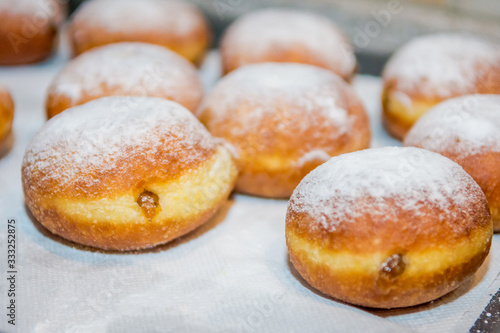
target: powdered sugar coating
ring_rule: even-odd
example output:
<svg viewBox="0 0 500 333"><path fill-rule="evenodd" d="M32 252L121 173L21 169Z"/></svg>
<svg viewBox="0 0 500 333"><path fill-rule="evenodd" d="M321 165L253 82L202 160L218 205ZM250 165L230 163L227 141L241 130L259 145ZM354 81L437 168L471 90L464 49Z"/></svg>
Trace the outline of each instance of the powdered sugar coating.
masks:
<svg viewBox="0 0 500 333"><path fill-rule="evenodd" d="M410 94L419 94L429 97L444 98L476 92L477 86L485 79L492 69L500 74L500 47L490 42L476 37L457 34L436 34L416 38L405 45L392 56L384 69L383 78L386 84L390 81L394 82L394 90Z"/></svg>
<svg viewBox="0 0 500 333"><path fill-rule="evenodd" d="M102 191L114 184L100 182L109 175L116 176L132 177L137 161L133 158L140 159L142 165L152 166L151 177L155 177L154 172L166 174L169 168L183 169L183 165L192 165L203 161L206 153L214 150L215 142L211 136L192 114L177 103L157 98L127 97L106 97L69 109L49 120L34 137L26 149L23 161L23 173L38 181L31 185L41 189L50 185L54 191L68 187L77 188L84 193L89 192L97 184Z"/></svg>
<svg viewBox="0 0 500 333"><path fill-rule="evenodd" d="M277 113L277 108L285 109L291 118L302 119L297 121L282 119L282 125L288 121L299 127L299 132L304 132L310 127L310 123L304 118L313 117L315 112L330 120L329 122L339 130L330 132L332 136L339 136L352 130L353 122L353 115L348 114L346 101L341 89L348 85L337 76L326 70L309 65L290 63L262 63L243 66L221 79L203 102L198 114L208 107L213 115L211 122L214 127L227 123L229 119L244 122L243 128L234 127L232 130L234 135L238 135L238 131L242 130L246 133L256 133L266 125L267 121ZM243 105L248 105L252 112L245 112L245 119L235 119L234 111ZM285 128L277 128L276 130L290 130Z"/></svg>
<svg viewBox="0 0 500 333"><path fill-rule="evenodd" d="M49 92L68 97L73 103L77 103L85 96L102 96L104 90L111 90L116 95L130 95L162 97L167 96L194 110L201 99L203 94L202 83L194 66L179 55L160 46L145 43L126 42L111 44L96 48L85 53L72 60L56 77L49 88ZM186 100L178 100L181 95ZM189 104L185 101L194 101Z"/></svg>
<svg viewBox="0 0 500 333"><path fill-rule="evenodd" d="M243 57L243 62L250 63L266 61L266 56L295 49L310 55L310 59L317 58L321 64L344 78L349 78L352 74L356 65L356 60L351 46L341 31L332 21L325 17L316 14L284 9L265 9L248 14L238 19L227 31L222 42L223 54L229 58L238 57Z"/></svg>
<svg viewBox="0 0 500 333"><path fill-rule="evenodd" d="M63 0L57 1L59 0L0 0L0 13L3 12L13 15L24 15L29 17L29 19L36 19L37 25L39 25L41 19L57 24L61 23L63 19L63 13L60 6L64 3Z"/></svg>
<svg viewBox="0 0 500 333"><path fill-rule="evenodd" d="M465 156L483 152L500 152L500 95L467 95L442 102L433 108L421 118L412 128L405 139L405 145L416 146L438 152L445 151L452 154L459 154Z"/></svg>
<svg viewBox="0 0 500 333"><path fill-rule="evenodd" d="M311 215L313 222L307 227L313 230L324 230L331 233L344 223L352 223L361 216L368 214L380 223L389 223L399 209L412 213L417 220L425 209L432 208L432 213L444 220L452 220L449 215L456 213L451 207L469 207L471 200L485 196L474 181L459 165L436 153L413 147L385 147L360 151L334 157L314 170L305 177L293 193L290 202L289 211Z"/></svg>
<svg viewBox="0 0 500 333"><path fill-rule="evenodd" d="M315 149L308 152L301 156L299 160L296 162L298 166L302 166L310 162L317 161L324 161L324 162L328 161L331 157L326 151L319 149Z"/></svg>
<svg viewBox="0 0 500 333"><path fill-rule="evenodd" d="M82 5L78 11L74 18L75 23L82 22L94 27L98 27L109 32L116 33L130 31L168 31L179 35L179 38L192 32L200 23L201 14L197 8L188 3L179 1L169 0L92 0ZM78 39L79 32L75 31L75 38Z"/></svg>

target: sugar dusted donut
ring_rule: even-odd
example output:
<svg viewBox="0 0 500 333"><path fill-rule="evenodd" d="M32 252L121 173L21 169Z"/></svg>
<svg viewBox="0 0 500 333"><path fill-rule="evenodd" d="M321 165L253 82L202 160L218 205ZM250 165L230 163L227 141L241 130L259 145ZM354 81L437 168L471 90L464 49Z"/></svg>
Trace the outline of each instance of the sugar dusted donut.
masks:
<svg viewBox="0 0 500 333"><path fill-rule="evenodd" d="M1 146L11 131L12 130L12 126L14 114L14 103L9 92L7 88L0 83L0 146Z"/></svg>
<svg viewBox="0 0 500 333"><path fill-rule="evenodd" d="M489 94L500 94L500 46L476 37L457 34L439 34L425 36L412 40L395 53L389 61L383 72L384 88L382 96L383 114L384 125L391 134L397 138L402 139L414 123L433 106L444 100L455 97L474 93Z"/></svg>
<svg viewBox="0 0 500 333"><path fill-rule="evenodd" d="M361 103L352 88L338 76L327 70L313 66L293 63L264 63L249 65L239 68L222 79L207 96L197 114L200 119L214 136L223 138L234 146L240 168L237 190L244 193L268 197L289 197L296 186L307 173L332 156L368 147L370 142L369 120Z"/></svg>
<svg viewBox="0 0 500 333"><path fill-rule="evenodd" d="M36 219L50 231L74 242L105 249L126 250L146 248L167 242L192 230L209 219L226 199L233 188L237 175L237 170L231 154L224 146L218 143L189 111L176 103L158 98L140 98L106 97L73 108L49 120L35 136L26 149L22 165L22 180L26 203Z"/></svg>
<svg viewBox="0 0 500 333"><path fill-rule="evenodd" d="M168 48L193 62L198 61L208 48L211 41L211 34L210 29L202 13L194 6L185 2L173 0L90 0L79 8L74 15L70 25L69 32L75 55L80 54L94 47L117 42L143 42L161 45Z"/></svg>
<svg viewBox="0 0 500 333"><path fill-rule="evenodd" d="M321 292L340 300L362 306L378 308L391 308L412 306L433 300L453 290L476 272L488 254L491 245L492 227L487 201L481 189L459 165L438 154L418 148L385 147L360 151L332 158L306 176L294 192L289 203L286 220L286 239L291 262L304 279Z"/></svg>
<svg viewBox="0 0 500 333"><path fill-rule="evenodd" d="M47 116L49 118L73 106L79 105L101 97L114 95L159 97L175 101L194 112L203 97L203 87L195 67L189 62L173 52L160 46L143 43L116 43L93 49L70 61L55 78L50 86L46 103Z"/></svg>
<svg viewBox="0 0 500 333"><path fill-rule="evenodd" d="M474 179L480 185L488 200L495 231L500 231L500 102L500 95L469 95L448 100L439 104L418 120L405 138L404 144L410 146L416 146L439 153L451 159L461 165Z"/></svg>
<svg viewBox="0 0 500 333"><path fill-rule="evenodd" d="M0 65L16 65L27 64L41 61L50 56L54 47L56 37L59 27L63 20L65 8L62 0L0 0Z"/></svg>
<svg viewBox="0 0 500 333"><path fill-rule="evenodd" d="M293 62L309 64L329 69L348 81L352 78L356 67L356 61L352 47L340 29L329 19L320 15L285 9L265 9L246 14L235 21L227 30L221 42L221 51L223 70L227 73L245 64L267 62Z"/></svg>

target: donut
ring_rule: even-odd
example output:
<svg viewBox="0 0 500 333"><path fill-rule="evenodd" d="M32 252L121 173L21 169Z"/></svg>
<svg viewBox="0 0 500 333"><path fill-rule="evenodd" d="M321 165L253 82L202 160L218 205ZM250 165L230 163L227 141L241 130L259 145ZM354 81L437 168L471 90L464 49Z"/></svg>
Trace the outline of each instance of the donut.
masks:
<svg viewBox="0 0 500 333"><path fill-rule="evenodd" d="M174 101L194 112L203 98L203 86L196 69L192 64L175 53L160 46L144 43L125 42L107 45L88 51L69 62L54 79L49 88L46 103L46 111L49 118L71 107L102 97L114 95L130 96L159 97Z"/></svg>
<svg viewBox="0 0 500 333"><path fill-rule="evenodd" d="M458 163L480 186L485 194L488 201L495 231L500 231L500 180L498 176L500 172L500 95L468 95L451 99L443 102L434 107L417 121L405 138L404 144L408 146L415 146L439 153Z"/></svg>
<svg viewBox="0 0 500 333"><path fill-rule="evenodd" d="M315 66L293 63L261 63L243 66L232 72L219 81L203 102L196 114L200 120L214 136L222 138L232 146L240 169L240 174L236 188L238 192L265 197L288 198L303 177L310 171L333 156L365 148L370 145L370 134L369 121L364 108L351 86L330 71Z"/></svg>
<svg viewBox="0 0 500 333"><path fill-rule="evenodd" d="M329 19L321 15L288 9L265 9L246 14L235 21L227 30L221 40L221 54L223 70L226 74L245 64L268 62L295 62L313 65L330 70L348 81L353 77L356 66L356 61L352 46L341 30Z"/></svg>
<svg viewBox="0 0 500 333"><path fill-rule="evenodd" d="M7 88L0 83L0 145L2 145L10 133L12 129L13 118L14 114L14 103L10 94Z"/></svg>
<svg viewBox="0 0 500 333"><path fill-rule="evenodd" d="M237 176L237 168L230 152L221 142L214 139L192 113L177 103L159 98L143 97L128 98L113 96L99 99L72 108L49 120L34 137L26 149L22 164L22 182L26 203L35 218L51 232L74 242L97 248L120 251L149 248L169 241L187 233L207 221L225 201L232 190Z"/></svg>
<svg viewBox="0 0 500 333"><path fill-rule="evenodd" d="M492 226L486 197L479 186L459 165L437 153L413 147L386 147L359 151L334 157L308 174L294 191L289 203L286 218L286 240L290 260L297 271L312 287L333 298L356 305L375 308L393 308L413 306L436 299L455 289L474 274L488 255L492 237Z"/></svg>
<svg viewBox="0 0 500 333"><path fill-rule="evenodd" d="M477 93L484 94L500 94L500 46L474 36L447 33L423 36L411 41L400 49L390 58L383 71L383 91L382 95L383 123L389 133L401 141L413 124L433 106L447 99L464 95Z"/></svg>
<svg viewBox="0 0 500 333"><path fill-rule="evenodd" d="M77 9L69 25L69 34L75 56L95 47L118 42L143 42L161 45L177 53L192 62L197 62L205 53L211 42L211 30L203 15L195 6L185 2L170 0L90 0Z"/></svg>
<svg viewBox="0 0 500 333"><path fill-rule="evenodd" d="M0 0L0 65L18 65L34 63L44 60L50 56L53 50L58 30L64 18L65 7L62 0Z"/></svg>

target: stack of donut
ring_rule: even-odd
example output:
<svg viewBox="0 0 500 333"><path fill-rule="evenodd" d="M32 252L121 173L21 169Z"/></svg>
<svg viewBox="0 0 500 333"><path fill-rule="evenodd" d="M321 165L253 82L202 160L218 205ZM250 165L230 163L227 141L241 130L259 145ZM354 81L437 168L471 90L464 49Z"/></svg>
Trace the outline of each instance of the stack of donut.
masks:
<svg viewBox="0 0 500 333"><path fill-rule="evenodd" d="M268 198L290 198L286 219L286 241L291 262L307 282L327 295L357 305L380 308L406 307L428 302L450 292L474 274L489 253L494 225L500 231L500 184L496 177L500 160L500 96L473 95L444 102L425 115L429 108L447 99L472 94L500 94L500 52L497 45L477 38L450 34L422 37L411 42L395 54L384 69L383 120L388 131L411 147L369 149L371 136L369 117L350 83L357 68L353 48L341 30L330 20L317 14L281 9L260 10L240 17L224 33L220 48L223 77L206 96L196 67L211 43L211 30L199 9L180 1L90 0L76 11L69 25L69 36L75 57L58 74L50 85L46 102L47 121L27 147L22 164L22 182L26 203L36 219L51 232L74 242L103 249L125 251L153 247L180 237L209 220L233 191ZM41 60L50 53L61 7L53 6L53 18L19 49L0 52L0 64L26 63ZM22 0L16 6L6 7L10 0L0 0L0 29L13 29L10 23L28 17L42 0ZM8 135L12 124L13 103L6 90L0 87L0 142ZM0 51L4 43L5 31L0 30Z"/></svg>

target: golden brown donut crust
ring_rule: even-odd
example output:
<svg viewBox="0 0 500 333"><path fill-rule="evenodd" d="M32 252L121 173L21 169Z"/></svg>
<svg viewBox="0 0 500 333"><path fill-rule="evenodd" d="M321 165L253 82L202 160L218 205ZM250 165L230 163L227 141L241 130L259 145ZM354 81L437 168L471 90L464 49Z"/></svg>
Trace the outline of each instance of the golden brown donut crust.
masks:
<svg viewBox="0 0 500 333"><path fill-rule="evenodd" d="M214 136L222 138L234 146L240 171L236 190L243 193L265 197L288 198L303 177L330 157L369 147L371 137L368 118L364 108L352 88L337 76L328 71L307 65L295 64L276 64L268 63L248 65L237 70L227 76L211 92L204 101L197 114L200 120ZM265 83L266 75L278 70L275 74L279 76L289 70L293 73L298 70L306 71L300 78L306 80L305 75L316 77L323 83L314 84L297 93L298 100L290 99L294 92L284 93L286 88L275 93L251 91L260 84L247 76L258 75ZM342 133L322 104L326 100L334 100L337 108L344 109L350 128ZM263 117L257 116L262 109L269 110ZM241 95L235 95L231 89L240 90ZM308 102L299 102L302 97ZM266 77L272 80L272 74Z"/></svg>
<svg viewBox="0 0 500 333"><path fill-rule="evenodd" d="M131 26L120 31L107 29L107 25L113 22L107 22L107 17L99 16L97 20L91 20L96 15L92 14L104 7L108 11L113 7L116 15L122 15L126 17L129 1L109 1L103 2L91 1L76 12L69 26L69 34L73 48L74 55L78 55L93 48L108 44L122 42L142 42L160 45L173 51L194 63L198 62L205 53L211 42L212 38L211 29L203 15L197 8L186 3L170 0L172 7L168 7L167 1L164 2L165 7L159 6L157 1L141 1L141 5L154 8L158 5L157 11L163 11L166 18L176 15L184 16L184 20L189 19L191 25L188 32L179 33L172 29L163 27L151 28L144 26ZM145 16L144 21L149 20ZM140 16L140 12L135 14Z"/></svg>
<svg viewBox="0 0 500 333"><path fill-rule="evenodd" d="M290 260L297 270L306 281L327 295L346 302L366 307L381 308L387 309L413 306L434 300L452 291L474 274L484 261L489 252L491 238L488 239L480 251L472 257L466 257L467 261L458 261L455 265L448 267L439 274L425 272L412 277L404 276L393 280L382 278L383 274L373 275L354 274L346 272L340 272L336 274L316 261L310 259L301 252L297 253L293 250L289 251ZM312 246L319 247L324 243L316 243ZM386 258L390 257L393 253L388 253Z"/></svg>
<svg viewBox="0 0 500 333"><path fill-rule="evenodd" d="M462 206L453 204L444 213L437 209L433 201L419 205L417 210L409 209L394 199L384 197L384 206L373 206L370 196L356 197L356 207L349 220L339 222L332 231L324 228L318 219L321 207L309 208L304 210L294 193L287 211L286 226L286 238L291 262L304 279L321 292L338 299L358 305L377 308L391 308L412 306L434 300L455 289L478 269L488 255L492 236L492 228L487 200L478 187L469 177L462 190L469 194L469 201ZM334 194L332 189L331 205L336 205ZM305 194L302 188L301 195L313 196L314 192ZM356 208L372 206L373 210ZM382 169L372 171L379 172L382 180ZM384 209L382 215L377 213L379 209ZM466 176L463 170L458 177ZM346 197L351 193L346 187ZM379 219L383 214L384 222ZM397 165L404 165L398 160Z"/></svg>
<svg viewBox="0 0 500 333"><path fill-rule="evenodd" d="M56 40L58 29L64 14L65 8L60 1L55 0L51 1L46 1L44 5L37 5L34 0L32 12L14 12L0 9L0 65L19 65L35 63L46 59L52 54ZM45 6L50 3L53 8L53 10Z"/></svg>
<svg viewBox="0 0 500 333"><path fill-rule="evenodd" d="M4 88L0 84L0 145L2 145L4 141L11 131L12 130L12 126L14 114L14 103L8 90Z"/></svg>
<svg viewBox="0 0 500 333"><path fill-rule="evenodd" d="M46 198L61 196L68 198L90 199L95 197L104 196L110 193L120 193L132 191L137 197L144 188L145 184L154 183L160 180L178 178L186 170L195 169L200 166L200 161L207 160L215 153L215 149L198 148L195 152L184 150L182 142L175 141L156 150L153 160L145 158L144 152L139 149L130 151L126 156L121 156L113 161L116 167L110 170L102 170L100 166L91 167L78 173L73 181L62 183L58 181L57 177L45 177L43 173L38 174L36 169L25 180L25 188L31 190L36 188L36 196ZM169 164L167 168L158 168L158 161L172 161L177 162ZM29 166L29 162L23 164L23 170ZM99 177L99 182L92 182L95 177ZM119 174L116 170L120 170Z"/></svg>
<svg viewBox="0 0 500 333"><path fill-rule="evenodd" d="M117 250L128 250L152 247L169 241L192 230L209 219L226 200L235 184L237 176L237 168L229 151L216 143L197 120L178 104L155 98L136 98L131 108L123 97L107 97L69 110L49 121L28 147L22 164L22 180L26 203L36 219L50 231L72 241L99 248ZM133 146L123 143L123 147L115 146L123 142L116 137L125 134L126 126L138 127L120 119L136 112L134 107L143 108L146 126L154 126L147 131L144 138L130 139L139 144ZM161 128L153 123L167 121L169 108L178 113L180 108L184 115L169 125L163 124ZM75 119L83 128L71 139L73 130L63 129ZM109 126L117 125L120 132L107 132L106 125L102 128L95 128L101 121ZM113 116L110 109L118 103L123 103L124 111ZM98 112L103 114L102 119L91 121L92 127L86 128L86 122ZM89 140L89 131L98 136L95 142L90 141L88 147L84 141ZM99 140L111 140L111 147ZM147 112L155 112L150 117L159 117L151 120ZM130 133L134 137L140 134ZM142 125L137 130L144 130Z"/></svg>
<svg viewBox="0 0 500 333"><path fill-rule="evenodd" d="M144 216L136 221L125 221L121 222L114 219L97 221L83 219L75 220L74 216L68 215L61 211L61 206L57 205L51 207L49 202L60 199L61 195L55 195L49 191L45 192L34 192L29 187L38 179L30 179L23 182L26 203L35 218L46 228L53 233L74 242L103 249L124 251L149 248L168 242L193 230L207 221L214 215L229 196L237 178L237 168L233 165L225 176L228 183L217 190L223 191L214 198L208 198L207 201L215 200L209 208L201 212L184 217L180 216L161 221ZM132 190L132 196L137 199L143 191L145 184L141 182L133 185ZM112 189L108 189L107 195L127 195L130 191L118 191L116 187L124 187L125 182ZM74 189L65 195L63 199L72 201L72 197L82 197L81 193ZM94 200L99 200L99 197L92 196L81 200L75 200L74 204L82 205ZM128 175L132 178L136 178L141 175L146 179L149 175L145 173L139 174L135 172ZM193 171L206 172L202 165ZM23 180L28 179L27 175L23 173ZM177 179L171 179L174 183Z"/></svg>
<svg viewBox="0 0 500 333"><path fill-rule="evenodd" d="M418 38L402 48L400 54L396 53L388 62L383 74L384 86L381 99L382 105L382 121L389 134L402 141L406 134L417 120L431 108L445 100L469 94L500 94L500 46L471 37L449 34L437 34ZM456 50L449 50L446 45L455 43L456 39L460 48L464 45L469 45L461 51L465 54L464 60L458 55L453 54ZM464 73L462 78L459 74L455 80L447 78L439 86L440 75L446 76L451 73ZM433 56L432 58L418 59L418 55L427 50ZM403 67L403 61L407 62L408 69ZM457 44L449 46L450 49L456 48ZM420 48L425 44L429 46L425 49ZM429 60L429 65L423 61ZM411 76L405 72L412 72ZM481 50L474 54L476 49ZM440 44L444 45L440 50Z"/></svg>
<svg viewBox="0 0 500 333"><path fill-rule="evenodd" d="M449 158L462 166L467 173L477 182L485 194L489 204L494 231L500 231L500 181L498 178L500 174L500 152L487 152L466 156L448 151L443 151L439 153Z"/></svg>

